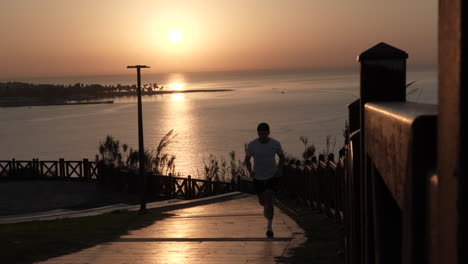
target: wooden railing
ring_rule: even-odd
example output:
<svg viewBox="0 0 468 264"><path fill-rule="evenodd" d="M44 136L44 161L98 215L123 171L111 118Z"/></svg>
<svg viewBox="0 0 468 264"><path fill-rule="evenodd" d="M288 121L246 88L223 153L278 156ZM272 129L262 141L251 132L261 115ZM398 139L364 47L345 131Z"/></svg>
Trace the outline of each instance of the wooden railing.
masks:
<svg viewBox="0 0 468 264"><path fill-rule="evenodd" d="M282 188L281 189L285 194L306 204L342 221L344 216L343 211L343 191L345 176L344 170L345 162L344 158L341 158L336 165L332 158L327 161L321 160L316 163L312 163L305 165L292 163L284 167L284 175L280 179Z"/></svg>
<svg viewBox="0 0 468 264"><path fill-rule="evenodd" d="M64 159L60 159L57 161L42 161L38 159L28 160L17 160L14 159L10 160L0 160L0 179L4 178L19 179L17 178L28 179L35 179L39 178L54 179L89 180L96 180L98 174L97 163L88 161L88 159L84 159L80 161L65 161Z"/></svg>
<svg viewBox="0 0 468 264"><path fill-rule="evenodd" d="M354 254L356 258L353 263L374 263L375 258L380 263L402 263L411 259L410 263L427 263L427 253L429 232L427 220L429 199L428 188L429 178L435 173L436 119L436 106L411 103L366 103L365 108L364 130L357 131L349 138L348 149L348 182L346 188L347 203L346 218L348 222L345 228L347 234L348 250Z"/></svg>
<svg viewBox="0 0 468 264"><path fill-rule="evenodd" d="M146 187L147 185L146 193L151 196L160 196L174 198L192 199L235 191L240 189L239 181L235 182L212 181L210 178L206 180L193 178L189 175L188 177L178 177L149 173L147 175ZM135 193L139 191L139 184L140 178L138 173L118 168L110 167L99 167L98 182L103 185L108 186L113 189L131 193Z"/></svg>
<svg viewBox="0 0 468 264"><path fill-rule="evenodd" d="M358 264L389 263L430 263L430 237L429 206L433 195L429 192L429 183L436 170L436 154L437 106L417 103L406 102L406 53L382 43L359 55L361 70L361 98L349 105L349 125L347 133L347 154L346 158L343 199L345 239L345 255L346 263Z"/></svg>
<svg viewBox="0 0 468 264"><path fill-rule="evenodd" d="M100 166L95 162L91 162L86 159L79 161L66 161L63 159L56 161L40 161L39 159L27 160L13 160L0 160L0 180L28 180L32 179L37 180L66 180L95 181L105 188L131 193L138 193L140 189L139 181L140 179L139 174L126 170L109 166ZM147 191L148 195L176 198L190 199L225 193L243 189L245 191L252 189L249 182L236 179L236 181L228 182L197 179L190 177L177 177L148 173L147 176Z"/></svg>

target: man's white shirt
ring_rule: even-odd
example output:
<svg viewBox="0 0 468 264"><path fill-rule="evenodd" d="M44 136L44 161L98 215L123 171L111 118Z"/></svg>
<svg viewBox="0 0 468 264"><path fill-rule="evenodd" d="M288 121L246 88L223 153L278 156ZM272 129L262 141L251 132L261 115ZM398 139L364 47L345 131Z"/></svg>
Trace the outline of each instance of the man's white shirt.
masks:
<svg viewBox="0 0 468 264"><path fill-rule="evenodd" d="M246 157L254 157L254 168L255 178L258 180L266 180L272 178L277 172L277 168L275 160L275 154L282 155L283 151L280 142L270 137L268 143L261 143L258 138L249 143L246 150Z"/></svg>

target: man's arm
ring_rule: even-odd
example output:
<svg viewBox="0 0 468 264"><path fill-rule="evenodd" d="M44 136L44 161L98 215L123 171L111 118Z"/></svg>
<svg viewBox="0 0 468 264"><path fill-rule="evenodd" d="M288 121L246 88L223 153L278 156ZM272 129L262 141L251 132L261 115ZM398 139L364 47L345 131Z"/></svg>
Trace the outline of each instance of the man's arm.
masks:
<svg viewBox="0 0 468 264"><path fill-rule="evenodd" d="M279 156L278 168L281 169L283 168L285 161L285 157L283 153L277 155Z"/></svg>
<svg viewBox="0 0 468 264"><path fill-rule="evenodd" d="M283 174L283 169L285 161L285 157L283 153L279 154L277 154L279 158L278 164L278 168L277 172L276 177L281 177Z"/></svg>
<svg viewBox="0 0 468 264"><path fill-rule="evenodd" d="M254 178L254 174L252 170L252 165L250 160L251 158L251 156L246 155L244 161L246 167L251 178Z"/></svg>

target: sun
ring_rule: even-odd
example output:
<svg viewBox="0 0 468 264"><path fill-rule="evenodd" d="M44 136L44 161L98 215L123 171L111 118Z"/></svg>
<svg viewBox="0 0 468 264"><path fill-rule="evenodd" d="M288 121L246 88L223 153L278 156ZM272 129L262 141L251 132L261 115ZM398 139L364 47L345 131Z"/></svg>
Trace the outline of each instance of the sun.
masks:
<svg viewBox="0 0 468 264"><path fill-rule="evenodd" d="M181 31L177 30L172 30L168 32L167 37L168 41L172 43L176 44L181 42L183 38Z"/></svg>

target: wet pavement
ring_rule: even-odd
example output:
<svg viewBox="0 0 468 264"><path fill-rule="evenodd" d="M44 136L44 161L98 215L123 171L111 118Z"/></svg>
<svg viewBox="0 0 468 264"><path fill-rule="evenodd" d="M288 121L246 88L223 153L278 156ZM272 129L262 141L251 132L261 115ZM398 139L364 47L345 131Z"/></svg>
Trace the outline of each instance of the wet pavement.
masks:
<svg viewBox="0 0 468 264"><path fill-rule="evenodd" d="M288 256L289 250L305 242L304 232L293 220L276 208L273 226L275 237L271 239L265 237L266 222L262 212L262 207L258 204L256 196L250 195L238 195L234 199L176 210L166 212L172 216L158 221L147 227L138 230L134 230L115 241L95 246L72 254L50 259L41 263L55 264L78 263L110 263L114 264L133 263L276 263L276 258L282 256Z"/></svg>

